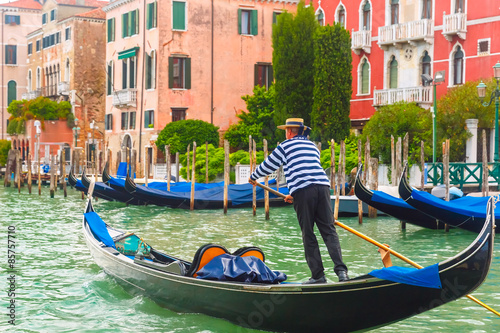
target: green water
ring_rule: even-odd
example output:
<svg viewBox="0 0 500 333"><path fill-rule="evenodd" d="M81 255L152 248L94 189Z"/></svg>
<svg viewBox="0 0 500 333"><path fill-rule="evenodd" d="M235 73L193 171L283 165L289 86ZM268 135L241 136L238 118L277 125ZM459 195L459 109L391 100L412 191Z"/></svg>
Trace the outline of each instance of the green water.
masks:
<svg viewBox="0 0 500 333"><path fill-rule="evenodd" d="M131 296L93 262L80 230L84 204L80 192L69 190L67 199L63 197L62 191L57 191L54 199L50 199L48 188L44 188L40 198L36 189L30 196L25 187L19 195L16 189L0 187L0 233L2 277L0 281L0 331L19 332L236 332L239 328L231 323L199 314L179 314L160 307L146 297ZM254 218L250 209L233 209L225 216L222 211L197 211L175 210L153 206L137 207L100 200L94 204L96 210L106 222L118 228L138 233L150 244L173 255L190 260L200 245L207 243L218 243L233 251L242 246L255 245L262 248L266 256L266 262L272 269L286 272L289 281L301 281L309 278L309 272L304 260L300 234L293 208L271 208L271 219L266 222L262 208ZM475 238L476 234L456 229L449 232L427 230L408 225L406 231L401 231L398 220L386 217L374 219L365 218L363 225L358 225L357 218L340 218L342 222L383 243L387 243L395 250L424 266L433 264L462 250ZM373 331L378 332L500 332L500 318L465 298L414 317ZM377 249L365 241L340 229L339 233L345 261L349 268L351 277L363 274L382 266ZM500 311L500 259L496 256L486 281L473 295L496 310ZM15 297L8 296L9 280L7 251L9 225L11 232L15 226ZM323 259L327 268L327 278L336 281L331 262L327 261L326 248L322 246ZM8 324L10 299L15 299L15 326ZM408 265L393 257L393 264L404 266ZM359 313L359 320L363 320L363 314Z"/></svg>

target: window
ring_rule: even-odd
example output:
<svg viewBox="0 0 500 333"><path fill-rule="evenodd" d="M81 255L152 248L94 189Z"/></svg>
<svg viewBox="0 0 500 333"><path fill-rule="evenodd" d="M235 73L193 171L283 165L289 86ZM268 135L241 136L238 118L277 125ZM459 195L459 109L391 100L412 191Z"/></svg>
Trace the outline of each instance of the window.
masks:
<svg viewBox="0 0 500 333"><path fill-rule="evenodd" d="M366 58L364 58L362 63L361 66L361 74L360 83L359 93L362 94L368 94L370 93L369 86L370 66Z"/></svg>
<svg viewBox="0 0 500 333"><path fill-rule="evenodd" d="M54 21L56 18L56 9L52 9L50 12L50 21Z"/></svg>
<svg viewBox="0 0 500 333"><path fill-rule="evenodd" d="M136 112L134 111L132 112L130 112L130 120L129 129L135 129L136 127Z"/></svg>
<svg viewBox="0 0 500 333"><path fill-rule="evenodd" d="M273 24L277 24L277 17L282 13L280 12L273 12Z"/></svg>
<svg viewBox="0 0 500 333"><path fill-rule="evenodd" d="M115 18L112 18L107 20L107 42L111 42L115 41Z"/></svg>
<svg viewBox="0 0 500 333"><path fill-rule="evenodd" d="M11 102L15 100L17 100L17 83L14 81L12 80L8 82L8 93L7 95L8 103L6 104L10 105Z"/></svg>
<svg viewBox="0 0 500 333"><path fill-rule="evenodd" d="M488 39L482 39L478 40L478 52L477 50L478 55L485 55L490 54L490 38L486 38Z"/></svg>
<svg viewBox="0 0 500 333"><path fill-rule="evenodd" d="M423 5L422 12L422 19L431 19L432 17L432 0L423 0L422 5Z"/></svg>
<svg viewBox="0 0 500 333"><path fill-rule="evenodd" d="M399 24L399 0L391 0L391 25Z"/></svg>
<svg viewBox="0 0 500 333"><path fill-rule="evenodd" d="M169 57L169 88L186 89L191 89L191 59L183 57Z"/></svg>
<svg viewBox="0 0 500 333"><path fill-rule="evenodd" d="M20 16L18 15L5 15L5 24L16 25L20 25Z"/></svg>
<svg viewBox="0 0 500 333"><path fill-rule="evenodd" d="M146 111L145 112L145 116L144 127L147 128L154 128L154 110L148 110Z"/></svg>
<svg viewBox="0 0 500 333"><path fill-rule="evenodd" d="M33 43L28 43L28 55L31 55L33 52Z"/></svg>
<svg viewBox="0 0 500 333"><path fill-rule="evenodd" d="M28 81L27 90L28 92L32 91L32 72L30 68L28 71Z"/></svg>
<svg viewBox="0 0 500 333"><path fill-rule="evenodd" d="M460 85L464 83L463 77L464 61L464 54L460 46L459 46L453 57L453 85Z"/></svg>
<svg viewBox="0 0 500 333"><path fill-rule="evenodd" d="M244 35L257 35L258 31L258 25L257 18L258 20L257 10L249 10L240 8L238 11L238 22L239 34Z"/></svg>
<svg viewBox="0 0 500 333"><path fill-rule="evenodd" d="M122 89L133 88L137 87L136 86L136 60L137 60L136 56L133 56L122 60Z"/></svg>
<svg viewBox="0 0 500 333"><path fill-rule="evenodd" d="M173 1L172 5L173 21L172 29L177 30L186 30L186 4L185 2L177 1Z"/></svg>
<svg viewBox="0 0 500 333"><path fill-rule="evenodd" d="M17 63L17 45L5 45L5 64L16 65Z"/></svg>
<svg viewBox="0 0 500 333"><path fill-rule="evenodd" d="M324 26L325 24L324 11L321 9L319 9L317 13L316 18L320 26Z"/></svg>
<svg viewBox="0 0 500 333"><path fill-rule="evenodd" d="M150 55L146 53L145 58L146 56L146 84L146 89L154 89L156 86L155 82L156 76L156 55L155 51L152 51Z"/></svg>
<svg viewBox="0 0 500 333"><path fill-rule="evenodd" d="M156 1L148 4L147 5L147 29L157 28L157 3Z"/></svg>
<svg viewBox="0 0 500 333"><path fill-rule="evenodd" d="M41 49L40 40L36 40L36 52L39 52Z"/></svg>
<svg viewBox="0 0 500 333"><path fill-rule="evenodd" d="M398 63L394 56L392 56L389 67L389 87L390 89L394 89L398 88Z"/></svg>
<svg viewBox="0 0 500 333"><path fill-rule="evenodd" d="M112 95L114 89L113 88L113 81L114 75L113 77L114 71L114 66L113 61L110 61L107 66L107 96Z"/></svg>
<svg viewBox="0 0 500 333"><path fill-rule="evenodd" d="M37 69L36 85L36 89L40 89L41 87L41 69L39 66Z"/></svg>
<svg viewBox="0 0 500 333"><path fill-rule="evenodd" d="M427 51L425 51L422 59L422 63L421 67L422 69L422 73L420 74L426 74L432 77L431 72L431 57L429 56ZM424 86L428 86L432 83L422 80L422 85Z"/></svg>
<svg viewBox="0 0 500 333"><path fill-rule="evenodd" d="M127 13L122 14L122 37L127 37L138 34L139 32L139 22L138 18L139 16L138 9L135 10Z"/></svg>
<svg viewBox="0 0 500 333"><path fill-rule="evenodd" d="M185 120L186 118L186 108L172 108L172 122L176 121Z"/></svg>
<svg viewBox="0 0 500 333"><path fill-rule="evenodd" d="M106 114L105 117L105 130L112 130L113 125L112 118L113 120L112 114Z"/></svg>
<svg viewBox="0 0 500 333"><path fill-rule="evenodd" d="M262 87L266 87L266 90L268 90L273 81L273 69L271 64L259 64L259 63L254 66L255 74L254 85L257 85Z"/></svg>
<svg viewBox="0 0 500 333"><path fill-rule="evenodd" d="M455 11L453 12L458 13L464 13L464 0L455 0Z"/></svg>
<svg viewBox="0 0 500 333"><path fill-rule="evenodd" d="M44 13L42 16L42 23L43 25L47 23L47 13Z"/></svg>
<svg viewBox="0 0 500 333"><path fill-rule="evenodd" d="M128 128L128 117L129 113L127 112L122 112L121 115L121 130L127 130Z"/></svg>
<svg viewBox="0 0 500 333"><path fill-rule="evenodd" d="M67 58L65 64L65 79L64 81L68 83L69 83L70 79L70 62L69 58Z"/></svg>
<svg viewBox="0 0 500 333"><path fill-rule="evenodd" d="M60 38L61 33L60 32L56 32L56 33L43 37L42 43L42 47L45 49L60 43L61 41L61 36Z"/></svg>
<svg viewBox="0 0 500 333"><path fill-rule="evenodd" d="M67 27L66 29L65 27L65 39L66 41L71 39L71 27Z"/></svg>
<svg viewBox="0 0 500 333"><path fill-rule="evenodd" d="M362 30L370 30L371 28L370 23L371 10L371 6L369 2L367 0L365 4L363 7L363 23Z"/></svg>
<svg viewBox="0 0 500 333"><path fill-rule="evenodd" d="M337 21L341 26L345 28L346 17L345 14L345 9L343 5L341 5L338 10L338 17Z"/></svg>

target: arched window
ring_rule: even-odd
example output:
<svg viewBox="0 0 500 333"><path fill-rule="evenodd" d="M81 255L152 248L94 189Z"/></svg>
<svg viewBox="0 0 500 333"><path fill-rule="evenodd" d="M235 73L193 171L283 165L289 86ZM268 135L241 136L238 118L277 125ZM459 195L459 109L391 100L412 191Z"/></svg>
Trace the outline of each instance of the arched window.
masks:
<svg viewBox="0 0 500 333"><path fill-rule="evenodd" d="M459 46L453 57L453 85L458 85L463 84L464 80L463 81L464 63L464 54L460 46Z"/></svg>
<svg viewBox="0 0 500 333"><path fill-rule="evenodd" d="M361 64L360 68L359 93L362 94L369 94L370 92L369 87L370 77L370 66L366 58L364 58Z"/></svg>
<svg viewBox="0 0 500 333"><path fill-rule="evenodd" d="M8 96L8 101L7 105L10 105L11 102L15 100L17 100L17 83L14 81L12 80L8 82L8 87L7 92L8 90L7 98Z"/></svg>
<svg viewBox="0 0 500 333"><path fill-rule="evenodd" d="M399 24L399 0L391 0L391 8L390 6L391 12L391 25Z"/></svg>
<svg viewBox="0 0 500 333"><path fill-rule="evenodd" d="M70 62L69 58L67 58L65 64L65 80L63 80L69 83L70 79Z"/></svg>
<svg viewBox="0 0 500 333"><path fill-rule="evenodd" d="M431 71L431 59L427 51L425 51L422 59L421 66L422 71L421 74L427 74L431 76L432 78ZM430 84L430 83L423 80L422 83L423 86L426 86Z"/></svg>
<svg viewBox="0 0 500 333"><path fill-rule="evenodd" d="M319 8L316 14L316 17L318 22L320 26L324 26L325 24L324 11L320 8Z"/></svg>
<svg viewBox="0 0 500 333"><path fill-rule="evenodd" d="M32 91L32 72L30 68L28 71L28 81L27 90L28 92Z"/></svg>
<svg viewBox="0 0 500 333"><path fill-rule="evenodd" d="M422 0L422 19L431 19L432 17L432 0Z"/></svg>
<svg viewBox="0 0 500 333"><path fill-rule="evenodd" d="M391 59L389 66L389 87L390 89L394 89L398 88L398 63L394 56L392 56Z"/></svg>
<svg viewBox="0 0 500 333"><path fill-rule="evenodd" d="M366 1L364 6L363 7L363 23L362 30L370 30L371 28L370 15L371 17L371 6L369 2L370 1Z"/></svg>
<svg viewBox="0 0 500 333"><path fill-rule="evenodd" d="M36 79L36 89L40 89L41 87L41 68L39 67L37 68Z"/></svg>
<svg viewBox="0 0 500 333"><path fill-rule="evenodd" d="M342 5L341 4L338 8L337 13L337 21L341 26L345 28L346 24L346 16L345 7Z"/></svg>

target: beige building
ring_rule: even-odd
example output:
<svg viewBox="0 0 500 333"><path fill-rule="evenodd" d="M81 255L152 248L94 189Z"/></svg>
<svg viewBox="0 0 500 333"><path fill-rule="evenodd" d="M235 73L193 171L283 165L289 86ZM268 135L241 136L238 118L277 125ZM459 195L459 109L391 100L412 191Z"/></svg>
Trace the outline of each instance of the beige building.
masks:
<svg viewBox="0 0 500 333"><path fill-rule="evenodd" d="M81 130L74 137L73 142L68 142L69 146L83 147L87 155L86 159L90 161L90 151L97 149L101 151L104 149L103 135L99 132L104 132L104 113L106 72L105 63L105 14L100 7L109 3L105 1L87 0L48 0L43 4L41 24L38 28L27 35L28 51L27 92L23 95L23 99L33 99L39 96L44 96L57 101L67 101L71 102L75 116L78 120L77 126ZM96 126L93 130L90 125L93 121Z"/></svg>
<svg viewBox="0 0 500 333"><path fill-rule="evenodd" d="M2 50L0 53L1 73L2 90L1 88L1 102L0 139L8 139L7 128L9 115L7 108L11 101L20 99L22 94L26 92L27 62L28 46L26 40L26 35L40 26L41 22L41 10L42 6L39 2L32 0L20 0L0 5L1 16L0 27ZM19 146L24 146L24 142L19 142Z"/></svg>
<svg viewBox="0 0 500 333"><path fill-rule="evenodd" d="M115 0L102 9L106 12L107 26L107 40L106 61L109 75L107 87L106 110L106 136L115 161L125 161L127 148L134 152L133 157L139 164L137 168L138 175L142 175L142 166L146 156L155 156L153 143L160 131L170 122L185 119L201 119L220 127L221 133L238 120L235 114L246 108L241 96L252 93L255 84L268 86L272 81L272 25L277 15L284 11L295 12L298 0L271 0L267 1L247 0L160 0Z"/></svg>

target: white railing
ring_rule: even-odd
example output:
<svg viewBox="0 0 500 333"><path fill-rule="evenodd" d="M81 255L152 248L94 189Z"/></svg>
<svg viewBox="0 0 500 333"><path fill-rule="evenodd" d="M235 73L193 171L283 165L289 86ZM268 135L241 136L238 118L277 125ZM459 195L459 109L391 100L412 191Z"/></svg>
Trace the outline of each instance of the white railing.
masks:
<svg viewBox="0 0 500 333"><path fill-rule="evenodd" d="M69 82L65 81L61 81L63 82L59 82L57 88L57 93L60 95L69 95Z"/></svg>
<svg viewBox="0 0 500 333"><path fill-rule="evenodd" d="M443 35L459 35L465 33L467 30L467 17L466 13L459 12L454 14L446 15L444 12L443 17Z"/></svg>
<svg viewBox="0 0 500 333"><path fill-rule="evenodd" d="M422 20L398 24L387 26L379 27L379 44L387 44L407 42L414 40L418 40L422 39L433 38L433 20L429 19L422 19Z"/></svg>
<svg viewBox="0 0 500 333"><path fill-rule="evenodd" d="M113 106L136 106L137 104L137 91L134 87L134 89L125 89L117 91L113 94Z"/></svg>
<svg viewBox="0 0 500 333"><path fill-rule="evenodd" d="M368 49L368 51L371 47L371 31L367 30L364 30L360 31L353 31L352 34L352 44L351 48L354 50L359 49Z"/></svg>
<svg viewBox="0 0 500 333"><path fill-rule="evenodd" d="M388 105L403 101L408 102L414 102L422 104L432 104L433 100L432 87L431 86L427 87L422 87L400 88L395 89L375 90L374 93L374 105L379 106Z"/></svg>
<svg viewBox="0 0 500 333"><path fill-rule="evenodd" d="M31 91L22 94L22 99L30 100L35 99L40 96L41 96L41 90L39 89Z"/></svg>

